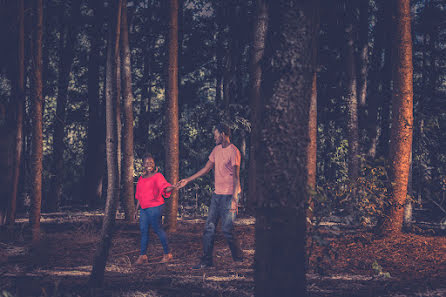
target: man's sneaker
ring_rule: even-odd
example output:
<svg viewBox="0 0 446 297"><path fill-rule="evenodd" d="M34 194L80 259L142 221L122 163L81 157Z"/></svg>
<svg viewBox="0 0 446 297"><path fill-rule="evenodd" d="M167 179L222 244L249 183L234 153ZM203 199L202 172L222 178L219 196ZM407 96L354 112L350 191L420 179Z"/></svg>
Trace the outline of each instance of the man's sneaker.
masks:
<svg viewBox="0 0 446 297"><path fill-rule="evenodd" d="M140 255L134 264L135 265L139 265L146 264L148 263L148 259L147 255Z"/></svg>
<svg viewBox="0 0 446 297"><path fill-rule="evenodd" d="M193 266L192 269L202 269L204 268L213 267L213 264L212 263L208 263L200 261L197 265Z"/></svg>
<svg viewBox="0 0 446 297"><path fill-rule="evenodd" d="M170 253L166 254L165 253L161 261L159 262L161 263L165 263L170 262L173 258L172 254Z"/></svg>

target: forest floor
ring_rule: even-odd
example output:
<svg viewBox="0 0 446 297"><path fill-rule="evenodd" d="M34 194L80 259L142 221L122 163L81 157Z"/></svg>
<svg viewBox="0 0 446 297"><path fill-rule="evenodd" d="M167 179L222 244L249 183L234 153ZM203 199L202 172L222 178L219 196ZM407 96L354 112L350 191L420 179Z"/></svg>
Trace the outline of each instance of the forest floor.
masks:
<svg viewBox="0 0 446 297"><path fill-rule="evenodd" d="M30 242L28 224L19 221L13 231L0 228L0 293L10 292L12 296L120 296L135 297L178 296L254 296L254 277L253 264L255 243L254 236L254 219L249 217L238 219L236 230L246 257L243 263L233 263L227 244L218 228L214 252L214 267L198 270L191 270L201 254L201 241L204 219L179 219L177 232L169 235L169 242L174 258L172 262L165 264L156 263L161 259L162 249L157 236L151 233L148 254L150 263L141 267L132 266L139 253L139 228L137 224L127 224L118 219L105 273L105 284L103 289L90 290L86 287L97 242L99 238L101 219L98 213L60 213L42 216L41 230L43 234L40 246L31 252L28 248ZM321 238L312 246L307 281L308 295L312 297L333 296L446 296L446 236L404 234L397 238L376 239L371 232L361 229L336 231L327 226L320 230Z"/></svg>

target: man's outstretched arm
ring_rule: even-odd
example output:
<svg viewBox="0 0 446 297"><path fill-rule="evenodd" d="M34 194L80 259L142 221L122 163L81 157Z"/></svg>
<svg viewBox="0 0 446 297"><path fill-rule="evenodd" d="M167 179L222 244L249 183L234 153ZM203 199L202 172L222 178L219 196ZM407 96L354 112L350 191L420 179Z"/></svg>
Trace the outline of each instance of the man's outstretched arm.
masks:
<svg viewBox="0 0 446 297"><path fill-rule="evenodd" d="M178 182L177 186L180 188L181 188L187 185L189 182L194 180L206 174L214 167L214 163L209 160L208 161L204 167L194 174L193 175Z"/></svg>

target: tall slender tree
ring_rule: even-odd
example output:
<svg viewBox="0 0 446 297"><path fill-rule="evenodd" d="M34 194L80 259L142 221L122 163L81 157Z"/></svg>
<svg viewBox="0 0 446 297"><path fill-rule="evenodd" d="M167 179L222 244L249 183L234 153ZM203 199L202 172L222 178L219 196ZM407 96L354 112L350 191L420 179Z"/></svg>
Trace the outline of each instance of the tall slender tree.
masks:
<svg viewBox="0 0 446 297"><path fill-rule="evenodd" d="M49 210L53 211L58 209L62 194L64 158L63 157L65 146L64 147L66 109L68 98L68 87L71 68L75 54L75 45L78 29L76 25L80 16L80 0L73 0L72 4L70 17L65 25L62 25L61 39L61 52L59 68L58 88L56 112L54 125L53 148L52 189L49 196L49 200L47 204Z"/></svg>
<svg viewBox="0 0 446 297"><path fill-rule="evenodd" d="M43 0L37 0L34 4L34 23L32 67L33 71L32 115L32 146L31 169L31 182L32 186L31 197L31 206L29 218L31 227L33 244L37 244L40 240L40 218L42 195L42 166L43 148L42 125L42 105L43 101L42 92L42 48L43 26Z"/></svg>
<svg viewBox="0 0 446 297"><path fill-rule="evenodd" d="M255 266L255 296L306 296L305 259L305 244L306 222L305 207L308 195L307 191L306 154L309 139L308 130L311 90L313 74L312 51L314 28L314 1L285 0L275 1L269 0L268 4L269 14L269 24L265 52L266 60L262 87L266 105L261 113L259 154L257 186L258 200L256 215L255 237L256 243Z"/></svg>
<svg viewBox="0 0 446 297"><path fill-rule="evenodd" d="M179 0L170 0L170 19L168 41L169 56L168 67L167 100L168 107L166 116L167 120L167 142L165 169L166 167L166 178L172 183L177 183L179 179L179 134L178 111L178 18ZM178 191L173 191L169 202L168 217L168 229L171 233L176 231L178 204Z"/></svg>
<svg viewBox="0 0 446 297"><path fill-rule="evenodd" d="M84 190L86 202L91 206L98 206L102 195L102 182L104 174L105 160L105 131L104 118L101 113L100 86L100 63L101 47L103 43L101 36L101 30L103 23L103 15L100 1L90 1L94 16L92 23L90 39L91 44L88 63L88 83L87 81L88 110L87 143L86 148L84 182L85 186Z"/></svg>
<svg viewBox="0 0 446 297"><path fill-rule="evenodd" d="M14 224L16 213L16 204L19 187L20 168L21 168L23 140L23 122L24 108L25 90L24 86L25 80L24 55L24 0L17 0L18 26L17 70L16 95L15 111L16 119L15 136L13 164L13 175L11 195L9 201L9 205L7 221L9 225Z"/></svg>
<svg viewBox="0 0 446 297"><path fill-rule="evenodd" d="M395 15L395 26L394 31L392 56L393 66L392 72L393 82L392 109L392 118L391 139L389 152L391 183L391 190L390 205L387 210L385 216L378 226L381 233L385 235L397 234L401 232L404 216L404 204L406 199L408 182L410 167L410 156L412 144L413 120L413 76L412 53L411 19L410 14L410 0L396 0Z"/></svg>
<svg viewBox="0 0 446 297"><path fill-rule="evenodd" d="M134 157L133 142L133 99L132 88L131 65L131 58L128 33L127 12L127 0L123 0L121 29L121 69L123 88L123 113L124 119L123 148L123 159L122 176L123 194L122 201L124 202L125 218L128 221L134 221L135 214L134 199L133 176L134 171L133 166Z"/></svg>
<svg viewBox="0 0 446 297"><path fill-rule="evenodd" d="M109 251L111 245L116 213L116 202L119 196L117 188L119 184L118 181L118 166L117 143L116 109L117 85L118 79L117 72L119 52L120 31L122 0L112 3L109 24L109 33L107 49L106 88L106 144L107 166L107 197L104 217L102 225L100 242L98 244L94 257L93 267L90 277L90 285L95 287L103 285L105 267Z"/></svg>
<svg viewBox="0 0 446 297"><path fill-rule="evenodd" d="M355 23L355 6L353 1L347 0L346 4L347 16L348 21L345 29L347 37L346 69L347 85L347 92L346 97L348 114L347 121L348 154L348 167L349 177L351 181L355 181L359 175L359 160L358 156L359 152L359 142L358 119L358 109L357 86L357 79L355 57L355 35L354 31Z"/></svg>
<svg viewBox="0 0 446 297"><path fill-rule="evenodd" d="M316 186L317 156L317 67L318 44L319 26L319 10L320 0L315 1L315 6L313 20L314 18L312 49L313 72L311 94L309 116L309 123L308 128L309 142L307 148L307 183L310 190L314 191ZM314 203L311 196L311 195L309 195L307 216L309 223L313 218Z"/></svg>
<svg viewBox="0 0 446 297"><path fill-rule="evenodd" d="M367 90L368 80L368 47L369 39L368 41L369 21L369 0L361 0L359 4L359 23L358 46L358 67L359 71L358 76L358 88L357 93L359 105L363 107L366 103Z"/></svg>

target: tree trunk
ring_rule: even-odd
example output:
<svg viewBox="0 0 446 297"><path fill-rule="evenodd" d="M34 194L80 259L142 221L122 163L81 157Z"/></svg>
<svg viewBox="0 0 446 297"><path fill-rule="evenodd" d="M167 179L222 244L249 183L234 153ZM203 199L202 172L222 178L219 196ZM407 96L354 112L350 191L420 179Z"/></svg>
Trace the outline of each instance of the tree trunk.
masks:
<svg viewBox="0 0 446 297"><path fill-rule="evenodd" d="M117 86L118 79L117 74L119 51L120 29L122 2L120 0L112 6L111 11L108 42L107 49L106 91L106 144L107 166L107 198L101 233L101 238L95 253L92 271L90 277L90 285L94 287L101 286L103 282L105 267L112 239L116 213L116 202L118 198L118 175L117 134L116 118Z"/></svg>
<svg viewBox="0 0 446 297"><path fill-rule="evenodd" d="M170 0L170 20L168 40L169 53L168 72L168 78L167 95L168 105L166 117L167 119L167 139L166 160L165 164L167 180L174 184L178 182L179 178L179 134L178 111L178 14L179 0ZM168 229L171 233L176 231L178 204L178 191L174 191L170 197L168 215Z"/></svg>
<svg viewBox="0 0 446 297"><path fill-rule="evenodd" d="M88 117L87 140L87 150L85 160L85 193L84 198L89 205L97 207L100 203L102 195L102 183L104 174L105 160L105 129L104 120L101 115L100 106L100 92L99 88L100 74L100 67L99 62L102 42L101 35L102 19L101 6L99 1L93 1L94 20L92 26L92 33L90 37L91 46L89 55L88 68Z"/></svg>
<svg viewBox="0 0 446 297"><path fill-rule="evenodd" d="M24 60L24 0L18 0L18 50L17 65L18 69L17 86L15 110L16 117L15 138L14 148L13 167L13 175L11 196L10 196L7 223L9 225L14 225L16 213L16 203L18 194L19 184L20 170L22 162L23 132L25 88L24 85L25 81Z"/></svg>
<svg viewBox="0 0 446 297"><path fill-rule="evenodd" d="M309 140L308 129L313 67L312 54L314 2L282 0L283 1L269 1L269 26L265 52L269 54L264 73L264 89L265 107L261 113L259 153L259 161L257 165L257 187L258 198L256 219L255 296L306 296L305 259L305 244L306 222L305 207L308 195L307 188L306 152Z"/></svg>
<svg viewBox="0 0 446 297"><path fill-rule="evenodd" d="M248 196L247 207L250 212L254 211L257 197L256 190L256 171L259 130L258 131L259 123L259 111L262 104L261 96L262 69L261 64L263 61L265 42L268 24L268 12L265 0L257 0L255 3L255 17L253 27L253 39L250 66L250 95L251 125L250 148L249 157L248 180Z"/></svg>
<svg viewBox="0 0 446 297"><path fill-rule="evenodd" d="M64 35L61 31L61 53L59 69L57 102L54 126L53 143L53 164L52 173L53 177L52 184L52 189L49 196L49 200L47 204L48 210L55 211L58 209L61 199L62 193L64 158L64 132L66 117L66 109L68 98L68 84L69 84L71 68L75 53L75 45L77 33L77 28L76 23L80 16L80 0L74 0L72 3L70 21L66 24L67 28L65 44L63 43Z"/></svg>
<svg viewBox="0 0 446 297"><path fill-rule="evenodd" d="M381 121L381 135L380 133L378 156L381 157L387 157L389 154L390 126L390 108L392 104L392 92L391 87L393 78L392 77L392 44L394 36L393 29L395 26L393 19L394 19L394 2L383 1L382 5L384 16L385 30L384 62L382 74L382 98Z"/></svg>
<svg viewBox="0 0 446 297"><path fill-rule="evenodd" d="M367 88L368 80L368 40L369 20L368 22L369 15L368 11L369 7L369 0L360 0L359 9L360 16L359 21L359 25L358 52L359 56L358 62L359 66L358 83L358 92L357 90L359 104L363 107L366 105Z"/></svg>
<svg viewBox="0 0 446 297"><path fill-rule="evenodd" d="M309 141L307 149L307 173L308 177L307 183L310 190L315 191L316 185L317 158L317 75L316 70L313 74L312 88L309 115ZM314 202L310 194L308 201L308 206L307 217L310 223L313 218L314 206Z"/></svg>
<svg viewBox="0 0 446 297"><path fill-rule="evenodd" d="M43 101L42 92L42 48L43 26L43 0L36 0L34 8L34 29L32 66L33 70L32 119L32 146L31 169L31 181L32 185L31 196L31 206L29 218L31 228L33 245L39 244L40 238L40 217L42 197L42 164L43 148L42 125L42 105Z"/></svg>
<svg viewBox="0 0 446 297"><path fill-rule="evenodd" d="M124 202L125 218L126 221L134 221L135 210L134 201L134 195L133 176L134 172L133 165L134 158L133 143L133 98L132 89L131 66L131 57L129 45L127 15L127 0L123 0L121 29L121 61L123 89L123 98L124 132L123 145L124 149L123 154L123 167L122 174L123 194L122 201Z"/></svg>
<svg viewBox="0 0 446 297"><path fill-rule="evenodd" d="M395 34L393 38L393 76L394 80L392 102L392 122L390 150L389 160L391 161L390 167L391 189L390 205L386 211L385 216L378 226L381 234L391 236L389 235L401 233L404 215L404 205L406 198L410 164L410 155L412 143L413 115L413 79L412 48L410 8L410 0L396 0L396 11Z"/></svg>
<svg viewBox="0 0 446 297"><path fill-rule="evenodd" d="M318 63L317 59L318 53L318 39L320 22L319 9L320 1L314 1L317 8L314 11L315 15L313 17L315 21L312 44L312 54L313 52L312 60L314 71L312 79L312 83L310 104L308 129L309 141L307 149L307 183L309 188L314 192L316 188L317 160L317 73ZM313 218L314 203L310 194L308 199L307 222L311 222Z"/></svg>
<svg viewBox="0 0 446 297"><path fill-rule="evenodd" d="M353 31L354 25L354 17L353 4L348 1L348 23L346 28L347 40L347 54L346 59L347 67L346 71L347 81L347 94L346 96L348 113L347 124L348 152L348 170L350 181L356 181L359 175L359 160L358 156L359 152L358 119L358 109L357 86L357 79L355 61L355 55L354 44L355 40Z"/></svg>

